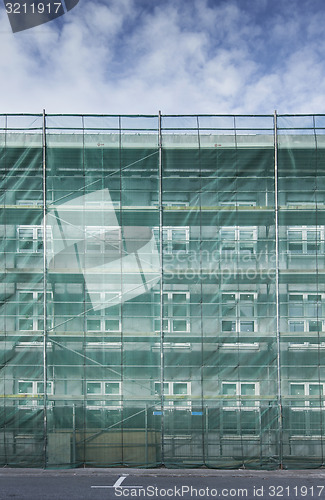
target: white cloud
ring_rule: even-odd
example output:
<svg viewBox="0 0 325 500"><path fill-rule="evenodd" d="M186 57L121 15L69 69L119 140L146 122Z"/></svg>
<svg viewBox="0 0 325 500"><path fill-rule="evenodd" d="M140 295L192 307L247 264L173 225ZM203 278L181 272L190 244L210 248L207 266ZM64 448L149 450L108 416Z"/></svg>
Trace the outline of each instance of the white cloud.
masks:
<svg viewBox="0 0 325 500"><path fill-rule="evenodd" d="M325 70L322 58L324 43L321 37L325 19L321 12L305 12L272 9L273 1L258 2L193 0L173 2L169 0L157 1L149 6L144 0L109 0L98 3L94 0L80 0L79 5L58 21L12 35L6 15L0 17L1 49L0 59L2 112L40 112L44 107L48 113L101 113L106 114L157 113L160 108L165 113L272 113L275 108L281 113L299 112L318 113L325 112ZM266 8L269 18L261 19L260 14Z"/></svg>

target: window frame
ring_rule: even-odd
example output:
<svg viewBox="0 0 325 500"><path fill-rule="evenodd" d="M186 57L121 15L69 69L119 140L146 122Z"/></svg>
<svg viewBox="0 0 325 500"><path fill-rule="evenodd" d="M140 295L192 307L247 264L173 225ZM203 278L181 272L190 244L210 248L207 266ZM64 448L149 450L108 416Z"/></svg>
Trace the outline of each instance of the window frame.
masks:
<svg viewBox="0 0 325 500"><path fill-rule="evenodd" d="M301 399L306 398L303 405L296 405L298 406L293 405L291 400L290 409L294 411L303 411L307 410L312 411L319 411L325 409L325 382L310 381L306 382L307 381L300 382L290 382L290 398L296 396L292 392L292 386L304 386L304 395L301 396ZM310 405L310 386L315 386L322 387L322 406L316 406ZM314 399L319 401L316 398Z"/></svg>
<svg viewBox="0 0 325 500"><path fill-rule="evenodd" d="M99 254L104 254L110 250L106 248L106 245L110 244L110 246L114 246L108 242L112 241L117 242L116 249L119 254L122 255L122 228L118 225L114 226L85 226L85 247L86 255L90 257L95 256ZM105 238L105 234L114 231L118 232L118 236L116 240L112 240ZM98 249L93 249L89 247L94 244L98 245Z"/></svg>
<svg viewBox="0 0 325 500"><path fill-rule="evenodd" d="M87 332L98 333L121 333L122 329L122 322L121 313L113 315L106 314L106 309L110 307L107 305L107 307L99 307L97 306L89 308L91 312L93 310L98 312L98 314L93 316L89 315L86 315L86 328ZM117 292L100 291L90 290L90 293L99 293L99 304L110 304L109 296L113 297L113 298L118 296ZM106 326L106 321L111 321L118 321L118 329L107 330ZM91 328L88 327L88 321L99 321L100 327L99 329ZM112 307L116 306L120 306L120 302L117 303L112 300Z"/></svg>
<svg viewBox="0 0 325 500"><path fill-rule="evenodd" d="M221 297L220 311L221 325L221 333L247 333L252 334L256 333L258 320L257 317L257 299L258 295L257 292L245 291L223 291ZM241 301L241 295L253 295L253 300L247 303L252 304L253 310L253 316L243 316L241 313L241 306L243 303L243 298ZM228 304L224 300L224 295L232 295L235 297L233 302L234 314L224 314L224 307ZM235 329L227 330L223 329L223 323L228 321L235 324ZM242 330L242 325L246 322L253 323L253 331L248 331Z"/></svg>
<svg viewBox="0 0 325 500"><path fill-rule="evenodd" d="M301 226L287 226L287 249L288 255L292 256L309 255L314 255L318 252L320 253L324 251L324 230L325 226L322 225L318 226L308 226L305 225ZM310 252L308 249L308 231L320 232L320 239L315 241L319 242L320 247L317 252ZM302 245L302 252L296 252L290 249L290 243L294 242L298 242L297 243ZM288 233L301 232L301 239L290 239Z"/></svg>
<svg viewBox="0 0 325 500"><path fill-rule="evenodd" d="M260 407L260 399L253 401L253 405L246 406L243 402L242 398L246 396L242 394L242 385L254 385L255 389L254 390L254 396L258 398L260 395L260 382L252 381L223 381L221 385L221 391L222 397L227 396L223 392L223 388L228 385L236 385L236 394L226 399L236 399L235 404L231 406L224 404L224 398L223 401L223 410L229 411L238 410L250 411L254 410L258 410Z"/></svg>
<svg viewBox="0 0 325 500"><path fill-rule="evenodd" d="M85 387L87 400L86 405L87 409L91 410L110 409L120 409L122 405L122 382L117 380L88 380ZM119 390L118 394L110 393L106 392L106 384L110 383L118 384ZM88 393L88 388L90 384L100 384L100 393L96 394L97 393ZM108 403L111 399L100 399L104 396L112 396L113 405L109 405ZM92 401L97 401L95 402L99 404L91 404ZM89 399L88 397L89 395L94 396ZM113 399L113 396L116 396L116 399Z"/></svg>
<svg viewBox="0 0 325 500"><path fill-rule="evenodd" d="M27 332L37 331L44 332L44 313L42 309L40 313L40 308L43 309L43 300L39 300L43 296L44 290L17 289L18 297L18 315L17 313L18 329L20 331L29 331ZM46 292L47 298L47 303L50 309L49 314L47 314L47 323L46 330L53 328L53 292L48 291ZM30 318L32 322L32 329L20 328L20 321L25 321ZM27 315L20 312L20 307L24 304L29 305L32 311L28 313L28 318L26 318ZM21 300L20 297L23 294L33 294L33 299L32 303ZM39 329L39 321L43 322L43 327Z"/></svg>
<svg viewBox="0 0 325 500"><path fill-rule="evenodd" d="M192 385L191 381L184 381L180 380L174 381L167 381L163 381L163 385L167 386L168 390L166 391L164 387L163 395L164 407L166 409L170 409L174 408L178 410L189 410L192 408L192 404L191 400L187 400L188 397L191 397ZM185 384L187 388L186 394L182 395L176 395L174 389L176 384ZM155 381L154 384L153 390L155 397L161 397L161 394L159 388L161 385L161 381ZM186 397L184 406L176 403L179 401L183 398L177 396L184 396Z"/></svg>
<svg viewBox="0 0 325 500"><path fill-rule="evenodd" d="M258 226L222 226L219 230L219 235L220 253L222 257L226 255L233 254L237 254L240 256L247 256L247 254L254 256L257 254L258 228ZM241 238L241 231L253 231L253 240L246 240ZM230 231L234 232L234 238L227 240L228 239L222 237L222 233L226 231ZM252 250L248 252L248 250L240 248L244 241L248 246L251 246ZM229 246L230 245L234 248L225 249L224 247L227 241Z"/></svg>
<svg viewBox="0 0 325 500"><path fill-rule="evenodd" d="M43 206L43 200L37 200L27 199L25 200L16 200L16 205L21 207L25 207L42 208Z"/></svg>
<svg viewBox="0 0 325 500"><path fill-rule="evenodd" d="M17 232L17 254L26 254L30 255L34 254L41 255L43 254L44 243L43 232L43 225L18 225L16 230ZM47 246L47 254L53 254L53 239L52 228L50 225L46 225ZM24 240L21 236L21 231L31 230L32 234L32 238L29 240L31 244L31 249L21 248L21 244ZM39 243L42 243L40 248Z"/></svg>
<svg viewBox="0 0 325 500"><path fill-rule="evenodd" d="M325 324L325 320L323 319L322 310L325 303L325 294L321 293L314 292L310 292L290 291L287 295L287 312L288 328L289 332L303 333L313 333L319 331L324 331ZM294 304L296 301L296 304L301 304L302 310L302 315L293 315L290 312L290 304ZM312 304L316 304L316 308L320 308L319 314L314 315L310 314L308 307ZM310 330L310 322L317 321L321 324L321 330ZM291 330L291 326L295 323L303 323L303 330ZM320 299L315 301L309 301L309 297L314 295L320 297ZM295 296L302 296L302 301L298 300L294 301L291 297Z"/></svg>
<svg viewBox="0 0 325 500"><path fill-rule="evenodd" d="M163 250L164 254L174 254L181 253L185 254L189 252L190 230L190 226L163 226L162 229L163 246ZM174 238L173 231L185 231L185 249L174 250L173 246L177 240L177 238ZM159 227L153 227L152 230L157 243L159 243L160 231ZM182 239L178 241L183 241Z"/></svg>
<svg viewBox="0 0 325 500"><path fill-rule="evenodd" d="M163 298L163 308L167 308L167 316L163 314L163 323L166 322L168 328L163 328L163 331L167 333L190 333L190 292L187 290L175 290L171 291L163 291L163 296L168 296L167 297L167 304ZM175 316L173 309L174 304L173 297L175 295L186 295L186 303L184 304L186 307L186 316L183 315L179 316ZM186 322L186 330L175 330L173 322L178 320ZM153 314L154 329L155 333L160 333L160 319L156 318L155 314ZM154 305L160 304L160 295L158 292L154 292ZM156 324L159 321L159 326L157 329ZM159 300L155 301L157 297Z"/></svg>
<svg viewBox="0 0 325 500"><path fill-rule="evenodd" d="M17 383L18 393L19 395L24 394L30 398L30 404L25 404L27 403L19 400L19 408L26 409L37 409L34 407L39 407L44 405L44 392L38 391L38 384L43 384L44 386L44 381L42 380L18 379ZM32 384L32 392L20 392L19 385L23 383ZM49 392L47 389L46 394L52 396L54 393L54 381L47 381L47 386L51 387ZM53 406L53 401L47 402L47 406Z"/></svg>
<svg viewBox="0 0 325 500"><path fill-rule="evenodd" d="M234 207L256 207L257 204L256 201L246 201L240 200L242 201L225 201L219 202L219 206Z"/></svg>

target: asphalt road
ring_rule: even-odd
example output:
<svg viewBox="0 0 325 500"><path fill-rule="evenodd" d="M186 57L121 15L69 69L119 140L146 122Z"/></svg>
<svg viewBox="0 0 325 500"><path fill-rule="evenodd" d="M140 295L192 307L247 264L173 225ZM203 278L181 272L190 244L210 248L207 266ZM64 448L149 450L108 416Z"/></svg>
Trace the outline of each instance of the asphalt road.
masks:
<svg viewBox="0 0 325 500"><path fill-rule="evenodd" d="M325 470L293 471L259 471L195 469L178 470L174 469L93 469L58 470L10 469L0 469L0 500L102 500L134 498L149 499L184 499L215 498L222 499L226 498L243 499L298 499L305 498L310 500L316 498L325 500Z"/></svg>

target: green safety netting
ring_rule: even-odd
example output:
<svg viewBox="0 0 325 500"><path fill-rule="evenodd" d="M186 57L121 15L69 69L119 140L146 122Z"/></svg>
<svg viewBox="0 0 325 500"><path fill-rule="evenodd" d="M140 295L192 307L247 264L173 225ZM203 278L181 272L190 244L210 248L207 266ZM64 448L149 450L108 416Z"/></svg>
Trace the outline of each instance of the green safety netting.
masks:
<svg viewBox="0 0 325 500"><path fill-rule="evenodd" d="M43 115L0 115L1 280L0 285L0 463L4 466L58 467L99 466L254 468L300 468L324 466L324 459L325 317L324 201L325 183L325 115L276 116L97 116Z"/></svg>

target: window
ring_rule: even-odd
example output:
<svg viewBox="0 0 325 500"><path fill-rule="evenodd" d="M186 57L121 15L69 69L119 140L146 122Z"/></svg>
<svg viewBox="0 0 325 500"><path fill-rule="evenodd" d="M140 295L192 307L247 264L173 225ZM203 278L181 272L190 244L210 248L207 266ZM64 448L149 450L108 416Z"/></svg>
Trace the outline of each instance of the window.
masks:
<svg viewBox="0 0 325 500"><path fill-rule="evenodd" d="M294 350L298 351L303 350L316 350L316 351L325 349L325 342L315 343L306 342L300 343L295 343L289 342L288 347L289 350Z"/></svg>
<svg viewBox="0 0 325 500"><path fill-rule="evenodd" d="M298 226L289 228L287 232L288 253L298 255L305 254L315 254L323 250L324 236L324 226L315 227L311 226Z"/></svg>
<svg viewBox="0 0 325 500"><path fill-rule="evenodd" d="M189 204L187 201L163 201L162 204L165 207L173 207L177 208L181 207L184 208L188 208Z"/></svg>
<svg viewBox="0 0 325 500"><path fill-rule="evenodd" d="M290 394L291 398L289 402L291 410L289 414L289 429L292 436L310 437L311 436L320 438L322 431L322 426L321 422L324 416L320 413L324 410L324 383L310 382L296 382L290 384Z"/></svg>
<svg viewBox="0 0 325 500"><path fill-rule="evenodd" d="M189 342L163 342L163 343L162 347L164 351L170 350L168 351L175 350L183 351L186 350L191 351L192 344ZM161 349L161 344L157 342L156 342L151 346L152 351L160 351Z"/></svg>
<svg viewBox="0 0 325 500"><path fill-rule="evenodd" d="M18 392L20 396L19 403L20 406L28 407L43 406L44 404L44 381L18 380ZM46 395L53 395L53 382L49 381L47 384L47 388Z"/></svg>
<svg viewBox="0 0 325 500"><path fill-rule="evenodd" d="M165 207L173 207L177 208L181 207L184 208L188 208L189 206L189 202L187 201L181 201L179 198L181 197L181 193L179 193L178 192L177 197L179 199L171 201L165 200L162 201L162 206ZM159 208L159 203L156 198L151 202L151 206Z"/></svg>
<svg viewBox="0 0 325 500"><path fill-rule="evenodd" d="M314 208L316 204L316 199L315 201L311 201L310 199L310 195L308 191L308 189L305 193L300 191L298 196L297 193L293 192L287 191L287 202L286 204L288 208L299 208L302 206L307 208L312 207L310 208ZM323 204L322 200L317 199L317 205Z"/></svg>
<svg viewBox="0 0 325 500"><path fill-rule="evenodd" d="M121 382L117 381L91 381L86 383L87 401L87 409L98 409L98 407L107 407L112 408L121 405ZM108 396L103 399L100 399L104 396Z"/></svg>
<svg viewBox="0 0 325 500"><path fill-rule="evenodd" d="M163 252L169 254L179 252L188 252L189 248L189 227L187 226L182 227L178 226L173 227L171 226L166 226L162 228L163 244ZM155 227L153 231L158 245L159 242L160 234L159 228Z"/></svg>
<svg viewBox="0 0 325 500"><path fill-rule="evenodd" d="M257 226L248 227L250 226L244 227L232 226L230 227L222 227L219 234L220 240L220 249L222 254L231 253L237 253L246 255L249 254L251 255L256 254L257 238Z"/></svg>
<svg viewBox="0 0 325 500"><path fill-rule="evenodd" d="M238 342L233 342L231 343L223 343L219 344L219 348L221 349L228 350L247 350L258 351L260 348L260 344L257 342L250 343Z"/></svg>
<svg viewBox="0 0 325 500"><path fill-rule="evenodd" d="M34 349L43 350L44 346L44 342L42 341L38 341L35 340L31 341L20 341L15 345L16 349L29 349L27 350ZM51 342L47 342L47 352L50 352L53 348L53 343Z"/></svg>
<svg viewBox="0 0 325 500"><path fill-rule="evenodd" d="M190 293L186 291L169 291L163 293L163 330L166 332L190 332ZM156 313L155 317L159 316L160 312L160 295L155 292L155 299ZM154 319L154 328L156 332L160 331L160 319Z"/></svg>
<svg viewBox="0 0 325 500"><path fill-rule="evenodd" d="M17 231L18 253L34 253L39 254L43 252L43 226L18 226ZM52 252L52 230L51 226L46 226L47 248L48 253Z"/></svg>
<svg viewBox="0 0 325 500"><path fill-rule="evenodd" d="M89 349L101 349L101 350L105 349L120 351L122 347L122 343L120 342L109 342L99 341L95 341L93 342L87 342L86 345Z"/></svg>
<svg viewBox="0 0 325 500"><path fill-rule="evenodd" d="M259 400L254 397L259 396L259 382L236 382L222 382L222 395L226 396L223 401L223 405L224 409L232 410L238 408L251 410L259 407Z"/></svg>
<svg viewBox="0 0 325 500"><path fill-rule="evenodd" d="M121 332L121 323L120 306L117 302L118 298L118 294L113 292L95 292L91 290L89 292L90 302L86 305L88 312L88 316L86 317L87 331L94 332L105 332L109 333L114 332Z"/></svg>
<svg viewBox="0 0 325 500"><path fill-rule="evenodd" d="M187 399L191 394L191 382L182 382L180 381L174 382L169 381L162 384L163 391L161 395L161 382L155 382L154 388L155 396L159 398L162 394L164 398L164 406L168 407L172 407L180 409L189 409L191 406L191 401Z"/></svg>
<svg viewBox="0 0 325 500"><path fill-rule="evenodd" d="M104 200L92 201L86 200L85 203L85 207L88 209L97 211L108 210L114 210L115 208L119 209L120 207L120 201L110 201Z"/></svg>
<svg viewBox="0 0 325 500"><path fill-rule="evenodd" d="M222 303L221 308L222 322L221 327L223 332L229 332L252 333L256 331L256 321L255 317L256 313L256 293L250 293L231 292L222 294Z"/></svg>
<svg viewBox="0 0 325 500"><path fill-rule="evenodd" d="M16 202L18 206L31 207L33 207L42 208L43 204L43 200L35 200L28 199L24 200L17 200Z"/></svg>
<svg viewBox="0 0 325 500"><path fill-rule="evenodd" d="M18 295L18 326L19 330L40 331L44 331L43 300L43 291L27 290L19 290ZM53 326L52 303L53 296L51 292L47 292L47 304L48 308L47 313L47 329L51 328Z"/></svg>
<svg viewBox="0 0 325 500"><path fill-rule="evenodd" d="M288 296L288 324L290 332L316 332L323 331L324 323L322 319L322 305L324 302L325 296L324 294L310 293L300 293L290 293Z"/></svg>
<svg viewBox="0 0 325 500"><path fill-rule="evenodd" d="M245 201L240 201L232 200L234 201L220 202L220 206L238 207L242 206L247 207L252 207L256 206L256 202L254 201L249 200Z"/></svg>
<svg viewBox="0 0 325 500"><path fill-rule="evenodd" d="M316 408L324 407L324 389L325 383L304 382L299 383L290 383L290 394L295 397L291 401L291 408L296 409Z"/></svg>
<svg viewBox="0 0 325 500"><path fill-rule="evenodd" d="M120 226L89 226L85 228L86 234L86 250L88 254L109 253L120 254L122 251L122 245L121 230Z"/></svg>
<svg viewBox="0 0 325 500"><path fill-rule="evenodd" d="M223 411L220 415L221 434L234 436L247 435L257 435L261 433L259 407L260 407L259 396L260 391L258 382L235 382L222 382L221 393L223 397Z"/></svg>

